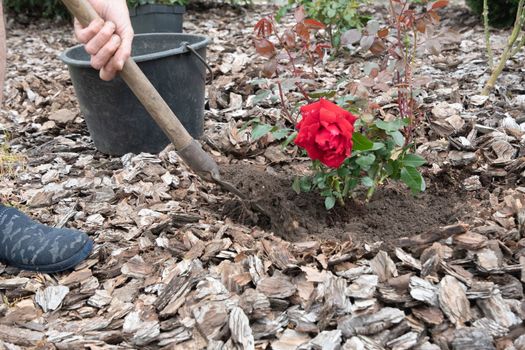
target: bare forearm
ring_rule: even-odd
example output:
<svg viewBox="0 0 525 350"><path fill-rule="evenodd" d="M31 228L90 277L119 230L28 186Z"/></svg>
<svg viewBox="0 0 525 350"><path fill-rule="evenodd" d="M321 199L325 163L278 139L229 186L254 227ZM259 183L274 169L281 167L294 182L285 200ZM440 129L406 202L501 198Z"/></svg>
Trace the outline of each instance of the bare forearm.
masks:
<svg viewBox="0 0 525 350"><path fill-rule="evenodd" d="M0 1L0 105L1 107L3 96L3 92L5 75L6 61L6 40L4 20L2 1Z"/></svg>

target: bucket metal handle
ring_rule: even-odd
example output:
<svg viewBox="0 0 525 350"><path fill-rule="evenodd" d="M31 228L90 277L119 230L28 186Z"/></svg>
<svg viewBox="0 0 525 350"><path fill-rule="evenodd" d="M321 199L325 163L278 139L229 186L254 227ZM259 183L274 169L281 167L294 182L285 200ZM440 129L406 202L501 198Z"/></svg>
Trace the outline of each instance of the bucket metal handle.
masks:
<svg viewBox="0 0 525 350"><path fill-rule="evenodd" d="M211 83L214 79L214 74L212 69L203 57L193 48L192 48L188 42L181 42L181 47L189 51L195 55L206 67L210 74L211 79L210 81Z"/></svg>

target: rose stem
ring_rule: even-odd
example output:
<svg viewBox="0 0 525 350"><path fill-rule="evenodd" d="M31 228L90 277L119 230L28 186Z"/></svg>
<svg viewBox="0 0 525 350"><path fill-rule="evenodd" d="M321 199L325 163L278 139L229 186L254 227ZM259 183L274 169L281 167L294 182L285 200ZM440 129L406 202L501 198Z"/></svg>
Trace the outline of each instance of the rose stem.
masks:
<svg viewBox="0 0 525 350"><path fill-rule="evenodd" d="M279 93L282 107L283 107L283 111L289 121L295 124L296 122L295 118L293 118L288 109L284 96L282 88L282 85L280 80L277 80L277 84L279 89Z"/></svg>
<svg viewBox="0 0 525 350"><path fill-rule="evenodd" d="M366 203L367 202L369 202L374 194L376 189L380 182L382 182L383 178L382 178L381 174L383 167L383 162L381 162L378 167L376 174L374 176L373 184L369 189L367 193Z"/></svg>
<svg viewBox="0 0 525 350"><path fill-rule="evenodd" d="M308 103L312 103L312 101L308 95L304 88L300 82L296 82L295 84L301 93L307 101Z"/></svg>
<svg viewBox="0 0 525 350"><path fill-rule="evenodd" d="M297 70L295 64L295 60L293 56L286 45L285 44L282 39L277 32L276 30L274 33L280 44L284 49L289 57L291 65L292 65L294 77L296 74ZM271 17L272 22L274 26L275 29L276 27L275 22L273 17Z"/></svg>

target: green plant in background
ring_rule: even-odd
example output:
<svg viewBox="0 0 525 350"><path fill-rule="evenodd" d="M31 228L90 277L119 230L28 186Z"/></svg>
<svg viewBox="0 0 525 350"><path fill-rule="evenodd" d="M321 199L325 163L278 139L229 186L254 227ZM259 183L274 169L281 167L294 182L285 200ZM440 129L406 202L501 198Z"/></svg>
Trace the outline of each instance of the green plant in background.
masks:
<svg viewBox="0 0 525 350"><path fill-rule="evenodd" d="M130 8L134 8L141 5L153 4L170 5L179 5L184 6L188 4L189 0L127 0L128 7Z"/></svg>
<svg viewBox="0 0 525 350"><path fill-rule="evenodd" d="M2 0L7 13L8 12L19 15L24 15L30 17L59 18L68 19L71 18L70 14L60 0ZM134 8L140 5L152 4L175 5L179 5L186 6L191 0L127 0L128 8ZM229 0L230 3L234 5L247 5L251 4L251 0Z"/></svg>
<svg viewBox="0 0 525 350"><path fill-rule="evenodd" d="M499 58L498 64L494 67L493 64L493 53L490 41L490 32L488 28L488 21L485 19L485 30L488 62L489 66L492 71L488 81L487 81L481 95L488 96L491 91L494 87L498 78L505 68L507 61L517 54L525 45L525 0L519 0L515 17L513 29L507 40L507 43L503 52ZM486 19L490 14L490 4L485 0L483 5L489 5L484 7L484 15Z"/></svg>
<svg viewBox="0 0 525 350"><path fill-rule="evenodd" d="M489 11L488 19L491 26L499 28L511 26L514 22L516 17L516 13L518 8L519 0L488 0L488 13ZM466 0L467 4L472 11L479 16L482 16L483 12L483 6L484 0Z"/></svg>
<svg viewBox="0 0 525 350"><path fill-rule="evenodd" d="M281 16L290 9L297 6L303 6L308 16L326 25L326 29L331 39L331 42L334 47L339 47L341 34L347 30L353 28L361 28L370 18L360 9L361 5L368 2L368 0L289 0L288 5L283 7L280 12Z"/></svg>
<svg viewBox="0 0 525 350"><path fill-rule="evenodd" d="M25 15L29 17L61 18L68 19L70 16L67 10L60 0L4 0L4 6L7 11L17 14Z"/></svg>

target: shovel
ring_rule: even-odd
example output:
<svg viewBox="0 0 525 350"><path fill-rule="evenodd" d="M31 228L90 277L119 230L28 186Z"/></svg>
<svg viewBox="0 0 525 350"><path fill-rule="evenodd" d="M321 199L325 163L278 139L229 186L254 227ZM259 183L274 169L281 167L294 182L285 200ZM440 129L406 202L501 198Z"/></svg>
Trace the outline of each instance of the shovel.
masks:
<svg viewBox="0 0 525 350"><path fill-rule="evenodd" d="M154 120L167 136L173 144L178 154L182 159L192 170L196 174L206 181L213 182L247 202L256 210L266 215L266 211L258 205L249 201L246 195L241 192L232 184L221 179L219 168L217 164L210 155L203 150L199 142L192 138L174 113L131 57L130 56L125 63L120 75ZM68 9L78 20L83 26L87 26L94 20L100 17L87 0L62 0Z"/></svg>

